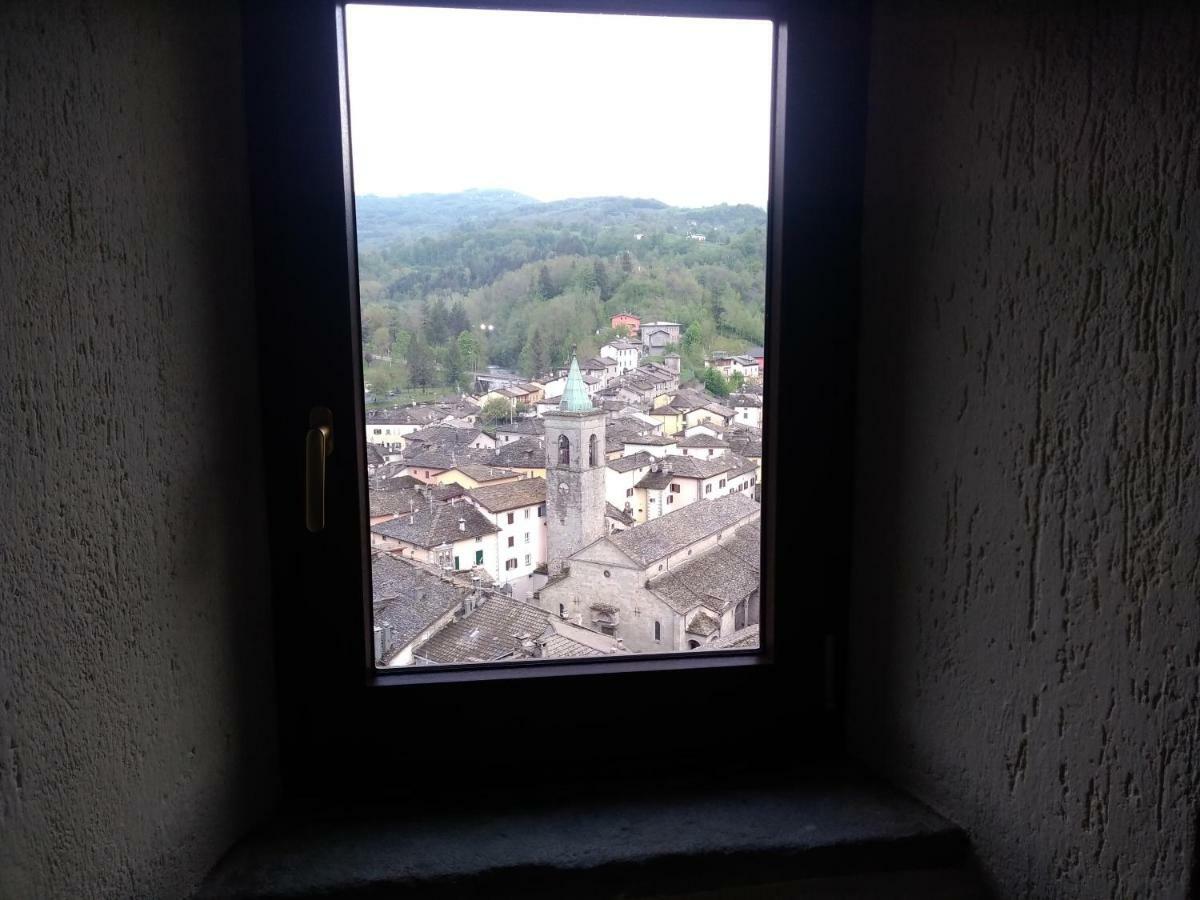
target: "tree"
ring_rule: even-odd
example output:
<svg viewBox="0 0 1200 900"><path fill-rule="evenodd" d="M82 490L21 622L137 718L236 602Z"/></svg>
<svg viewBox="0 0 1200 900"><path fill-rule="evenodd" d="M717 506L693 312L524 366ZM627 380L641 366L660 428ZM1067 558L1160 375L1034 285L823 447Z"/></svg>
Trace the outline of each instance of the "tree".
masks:
<svg viewBox="0 0 1200 900"><path fill-rule="evenodd" d="M391 331L386 325L382 325L372 330L369 344L376 354L385 355L390 347L391 339Z"/></svg>
<svg viewBox="0 0 1200 900"><path fill-rule="evenodd" d="M593 269L594 278L597 288L599 289L601 301L607 301L612 295L612 287L608 272L603 260L597 259L594 264Z"/></svg>
<svg viewBox="0 0 1200 900"><path fill-rule="evenodd" d="M621 266L623 273L627 276L631 275L633 271L633 263L631 254L627 250L622 252L621 257Z"/></svg>
<svg viewBox="0 0 1200 900"><path fill-rule="evenodd" d="M440 296L436 296L426 301L424 313L424 326L425 338L430 345L441 345L446 341L448 334L448 315L444 302Z"/></svg>
<svg viewBox="0 0 1200 900"><path fill-rule="evenodd" d="M462 301L458 300L453 303L450 308L447 315L447 323L448 337L452 339L465 331L471 330L470 321L467 315Z"/></svg>
<svg viewBox="0 0 1200 900"><path fill-rule="evenodd" d="M413 336L408 332L403 330L398 330L395 335L390 350L390 354L393 361L397 363L407 359L408 348Z"/></svg>
<svg viewBox="0 0 1200 900"><path fill-rule="evenodd" d="M538 276L538 291L543 299L549 299L556 294L548 267L542 264Z"/></svg>
<svg viewBox="0 0 1200 900"><path fill-rule="evenodd" d="M463 365L469 367L473 370L477 370L479 366L486 364L486 359L483 358L479 341L475 334L471 331L465 331L459 334L457 341L459 358Z"/></svg>
<svg viewBox="0 0 1200 900"><path fill-rule="evenodd" d="M728 385L731 392L736 392L741 390L745 382L745 377L743 373L739 372L733 372L728 379Z"/></svg>
<svg viewBox="0 0 1200 900"><path fill-rule="evenodd" d="M448 342L445 357L445 377L447 385L458 388L462 379L463 371L463 362L460 354L458 341L453 339Z"/></svg>
<svg viewBox="0 0 1200 900"><path fill-rule="evenodd" d="M500 423L509 421L512 415L512 408L508 401L497 397L485 402L477 415L477 421L486 426L493 426Z"/></svg>
<svg viewBox="0 0 1200 900"><path fill-rule="evenodd" d="M425 388L433 383L434 369L433 358L428 346L419 335L415 335L409 343L407 359L409 374L409 381L412 386Z"/></svg>
<svg viewBox="0 0 1200 900"><path fill-rule="evenodd" d="M727 397L730 392L729 384L726 379L719 370L712 368L705 368L703 372L702 381L704 386L707 391L717 397Z"/></svg>
<svg viewBox="0 0 1200 900"><path fill-rule="evenodd" d="M530 376L537 376L546 370L548 362L547 352L539 329L535 328L528 342L530 370Z"/></svg>

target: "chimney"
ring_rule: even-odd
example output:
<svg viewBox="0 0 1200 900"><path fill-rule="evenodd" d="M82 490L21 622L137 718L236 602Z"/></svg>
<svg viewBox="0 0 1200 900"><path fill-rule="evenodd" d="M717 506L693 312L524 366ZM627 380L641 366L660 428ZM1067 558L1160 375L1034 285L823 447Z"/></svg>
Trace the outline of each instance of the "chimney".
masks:
<svg viewBox="0 0 1200 900"><path fill-rule="evenodd" d="M621 651L625 651L625 646L622 638L616 638L616 644L617 648Z"/></svg>
<svg viewBox="0 0 1200 900"><path fill-rule="evenodd" d="M458 519L458 530L461 532L466 532L466 527L465 518L461 516Z"/></svg>

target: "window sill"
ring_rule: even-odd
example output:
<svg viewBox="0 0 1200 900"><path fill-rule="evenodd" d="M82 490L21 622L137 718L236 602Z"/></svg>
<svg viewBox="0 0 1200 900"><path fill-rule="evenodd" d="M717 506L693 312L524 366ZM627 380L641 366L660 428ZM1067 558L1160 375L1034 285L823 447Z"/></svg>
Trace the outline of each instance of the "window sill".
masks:
<svg viewBox="0 0 1200 900"><path fill-rule="evenodd" d="M927 896L975 896L965 836L953 825L912 799L869 778L839 770L720 786L696 769L689 782L654 789L653 799L632 790L566 794L531 783L523 799L500 799L493 785L481 784L475 797L455 797L426 813L399 801L373 807L311 810L282 817L235 847L209 875L197 896L206 900L333 896L644 896L737 889L736 897L749 885L767 886L806 878L830 883L836 896L868 886L863 896L892 896L915 876ZM470 778L446 773L447 792L470 784ZM385 760L374 761L382 775L390 770ZM878 874L904 872L898 880Z"/></svg>

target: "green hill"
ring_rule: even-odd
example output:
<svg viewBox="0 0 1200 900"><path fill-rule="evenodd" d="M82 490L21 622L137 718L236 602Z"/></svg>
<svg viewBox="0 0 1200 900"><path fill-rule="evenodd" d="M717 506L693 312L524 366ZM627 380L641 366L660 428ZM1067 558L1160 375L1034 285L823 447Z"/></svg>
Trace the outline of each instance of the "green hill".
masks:
<svg viewBox="0 0 1200 900"><path fill-rule="evenodd" d="M572 344L591 354L607 336L611 314L628 309L646 318L668 318L691 326L683 351L688 369L700 369L704 352L714 349L740 350L763 341L766 213L757 207L724 205L697 209L672 207L655 200L618 197L595 197L540 203L511 191L469 191L461 194L359 199L360 268L364 352L390 357L393 370L375 382L449 384L473 364L497 363L531 374L563 361Z"/></svg>

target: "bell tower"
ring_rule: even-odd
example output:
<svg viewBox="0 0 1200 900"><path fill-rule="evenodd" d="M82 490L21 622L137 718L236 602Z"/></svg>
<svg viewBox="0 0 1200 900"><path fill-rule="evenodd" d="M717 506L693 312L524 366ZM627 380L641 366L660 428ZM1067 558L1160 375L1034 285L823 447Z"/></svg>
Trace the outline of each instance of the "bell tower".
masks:
<svg viewBox="0 0 1200 900"><path fill-rule="evenodd" d="M588 395L574 354L558 409L544 413L547 484L547 513L549 569L550 575L561 574L564 560L580 549L605 535L606 421L607 415L603 409L595 409Z"/></svg>

